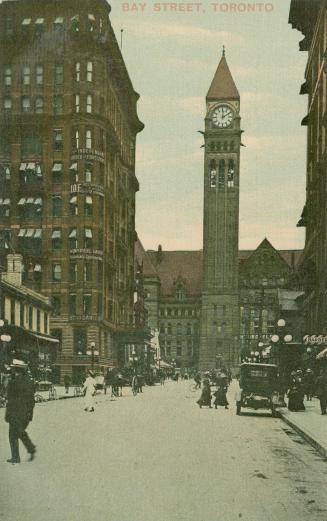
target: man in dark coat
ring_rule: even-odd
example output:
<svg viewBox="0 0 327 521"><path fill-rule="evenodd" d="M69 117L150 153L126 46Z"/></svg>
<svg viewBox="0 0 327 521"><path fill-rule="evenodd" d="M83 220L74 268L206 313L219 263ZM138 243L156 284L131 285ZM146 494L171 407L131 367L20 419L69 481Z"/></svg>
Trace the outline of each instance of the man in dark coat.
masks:
<svg viewBox="0 0 327 521"><path fill-rule="evenodd" d="M316 394L320 401L321 414L324 415L326 414L327 406L327 368L321 370L320 376L317 378L316 383Z"/></svg>
<svg viewBox="0 0 327 521"><path fill-rule="evenodd" d="M6 461L10 463L20 463L19 446L19 439L22 441L27 451L30 455L30 462L34 459L36 448L30 439L26 431L27 426L33 417L33 411L35 403L34 396L34 385L32 381L28 376L26 372L27 366L22 362L18 360L14 360L11 368L12 372L11 378L7 390L7 405L5 419L9 424L9 439L12 457Z"/></svg>

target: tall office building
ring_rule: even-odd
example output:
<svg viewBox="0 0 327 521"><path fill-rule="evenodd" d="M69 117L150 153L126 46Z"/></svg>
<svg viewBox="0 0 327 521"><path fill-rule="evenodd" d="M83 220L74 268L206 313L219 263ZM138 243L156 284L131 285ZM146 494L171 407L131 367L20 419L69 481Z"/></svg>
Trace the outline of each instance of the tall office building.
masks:
<svg viewBox="0 0 327 521"><path fill-rule="evenodd" d="M0 5L0 95L2 107L0 119L0 253L2 257L11 250L23 254L25 284L51 297L53 305L52 332L61 342L61 352L56 364L61 377L68 372L78 381L90 363L90 346L95 365L104 369L112 364L118 356L116 350L120 333L133 324L133 299L135 220L135 194L139 187L135 174L135 151L136 135L144 128L137 115L136 105L139 96L133 88L110 22L110 5L104 0L33 0L6 0Z"/></svg>

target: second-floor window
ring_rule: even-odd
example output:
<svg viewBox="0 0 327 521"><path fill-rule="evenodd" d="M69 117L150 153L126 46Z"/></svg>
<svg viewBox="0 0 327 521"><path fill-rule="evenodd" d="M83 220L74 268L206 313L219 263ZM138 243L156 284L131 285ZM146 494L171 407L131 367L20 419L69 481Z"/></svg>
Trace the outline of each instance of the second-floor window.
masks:
<svg viewBox="0 0 327 521"><path fill-rule="evenodd" d="M23 85L30 85L31 79L31 74L30 67L28 66L24 66L23 69Z"/></svg>
<svg viewBox="0 0 327 521"><path fill-rule="evenodd" d="M10 66L6 66L4 72L4 82L5 86L11 86L12 84L12 70Z"/></svg>

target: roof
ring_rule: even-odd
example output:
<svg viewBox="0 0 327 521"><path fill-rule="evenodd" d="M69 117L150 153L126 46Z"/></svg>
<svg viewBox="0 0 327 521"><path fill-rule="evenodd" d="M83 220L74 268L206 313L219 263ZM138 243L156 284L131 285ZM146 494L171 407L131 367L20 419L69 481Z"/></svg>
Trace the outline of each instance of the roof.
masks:
<svg viewBox="0 0 327 521"><path fill-rule="evenodd" d="M180 279L184 284L187 296L192 297L200 296L202 291L202 261L203 255L202 251L168 251L154 252L148 252L152 263L155 267L161 282L161 292L162 296L173 296L176 292L176 282Z"/></svg>
<svg viewBox="0 0 327 521"><path fill-rule="evenodd" d="M230 71L225 57L225 52L220 61L214 77L212 81L211 85L207 94L207 100L235 99L239 99L240 97L239 93L233 79Z"/></svg>
<svg viewBox="0 0 327 521"><path fill-rule="evenodd" d="M135 243L134 254L134 258L135 262L134 263L135 269L137 269L137 265L143 266L143 276L148 277L158 277L158 274L154 266L151 261L149 254L145 250L138 237Z"/></svg>

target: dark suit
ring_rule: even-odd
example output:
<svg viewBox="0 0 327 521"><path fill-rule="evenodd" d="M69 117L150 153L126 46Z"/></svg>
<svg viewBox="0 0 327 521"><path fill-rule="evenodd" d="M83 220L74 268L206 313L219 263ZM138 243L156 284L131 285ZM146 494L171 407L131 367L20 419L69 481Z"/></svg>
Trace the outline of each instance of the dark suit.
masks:
<svg viewBox="0 0 327 521"><path fill-rule="evenodd" d="M13 375L8 385L7 392L7 405L5 419L9 424L9 439L12 455L12 460L16 461L20 461L19 450L19 439L21 439L29 454L33 454L35 451L35 446L31 441L26 431L27 426L33 417L33 411L35 403L34 396L34 387L33 383L28 376L23 373Z"/></svg>
<svg viewBox="0 0 327 521"><path fill-rule="evenodd" d="M322 414L326 414L327 404L327 373L325 372L318 377L316 381L316 394L318 397L320 401L321 412Z"/></svg>

